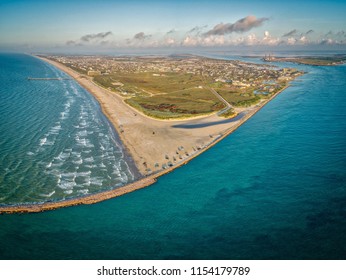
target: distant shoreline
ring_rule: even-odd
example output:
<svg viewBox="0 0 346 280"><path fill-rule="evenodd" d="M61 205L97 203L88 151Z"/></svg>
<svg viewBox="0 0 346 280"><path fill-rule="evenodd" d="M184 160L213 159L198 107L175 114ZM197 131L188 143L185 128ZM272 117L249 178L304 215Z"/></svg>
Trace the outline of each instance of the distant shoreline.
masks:
<svg viewBox="0 0 346 280"><path fill-rule="evenodd" d="M259 111L261 109L269 102L290 86L289 84L274 94L268 99L263 101L256 105L248 109L246 114L232 126L227 129L220 135L212 140L202 149L189 156L173 166L166 169L161 170L150 175L146 176L136 181L118 188L111 190L79 197L58 201L46 202L39 204L28 204L18 205L0 206L0 214L23 213L31 213L47 211L70 206L92 204L120 196L149 186L155 183L159 177L171 172L175 169L184 165L222 140L233 132ZM100 94L95 94L95 88L91 88L89 79L89 84L80 77L80 75L65 66L53 61L40 57L36 57L58 68L69 75L90 93L94 96L101 106L102 111L113 125L126 147L129 149L128 142L119 129L118 123L114 121L114 117L109 112L104 101L100 96ZM129 152L133 157L133 151L130 146ZM118 97L117 101L121 102L120 98ZM134 157L135 162L138 163Z"/></svg>
<svg viewBox="0 0 346 280"><path fill-rule="evenodd" d="M315 66L333 66L342 65L346 63L346 56L295 56L289 57L273 56L269 55L264 57L260 56L243 56L244 58L251 57L249 58L254 57L261 58L265 62L286 62L298 64L302 65Z"/></svg>

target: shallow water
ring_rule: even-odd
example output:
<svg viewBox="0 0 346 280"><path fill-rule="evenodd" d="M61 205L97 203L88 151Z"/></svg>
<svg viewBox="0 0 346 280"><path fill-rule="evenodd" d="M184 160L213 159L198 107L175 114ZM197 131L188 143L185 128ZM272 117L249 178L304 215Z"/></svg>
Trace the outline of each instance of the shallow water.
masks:
<svg viewBox="0 0 346 280"><path fill-rule="evenodd" d="M1 101L0 106L0 204L10 204L40 202L48 200L57 200L92 193L122 185L134 180L134 173L130 167L120 142L107 120L101 112L99 106L92 96L72 80L28 80L27 77L56 78L68 78L64 73L46 63L28 55L12 54L0 54L1 67L0 72L1 85L0 92Z"/></svg>
<svg viewBox="0 0 346 280"><path fill-rule="evenodd" d="M188 164L161 178L152 186L121 197L93 205L72 207L43 213L27 215L0 215L0 256L4 259L305 259L345 259L346 255L346 113L346 66L333 67L294 66L310 73L301 77L290 87L269 103L236 131Z"/></svg>

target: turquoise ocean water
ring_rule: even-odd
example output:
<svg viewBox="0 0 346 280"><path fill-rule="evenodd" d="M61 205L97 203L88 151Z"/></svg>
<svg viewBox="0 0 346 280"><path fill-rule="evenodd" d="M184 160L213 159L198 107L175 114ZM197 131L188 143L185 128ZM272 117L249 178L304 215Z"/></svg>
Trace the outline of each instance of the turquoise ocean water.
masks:
<svg viewBox="0 0 346 280"><path fill-rule="evenodd" d="M122 147L108 122L93 97L75 82L71 80L28 80L27 77L54 78L68 78L65 74L48 64L29 55L0 55L0 77L1 81L0 96L1 100L0 107L0 168L0 204L9 204L39 202L66 198L96 192L100 190L122 185L133 180L135 176L135 171L131 171L131 162L127 163L127 159Z"/></svg>
<svg viewBox="0 0 346 280"><path fill-rule="evenodd" d="M121 197L93 205L72 207L38 214L0 215L0 258L5 259L346 259L346 65L330 67L317 67L288 64L279 64L298 68L308 72L267 105L235 132L188 164L161 178L152 186ZM46 183L56 184L51 198L79 194L79 190L95 191L131 179L131 162L125 164L127 159L94 100L73 81L39 82L26 80L26 76L65 76L61 72L31 57L23 55L1 55L0 124L0 203L14 203L44 199L53 192ZM105 152L100 148L106 135L109 141L105 148L114 158L104 161ZM104 173L95 173L92 165L102 165L106 165ZM59 156L71 160L71 166L59 165ZM86 133L78 134L84 129L83 112L88 113ZM82 151L89 144L91 152ZM81 149L77 151L79 141L83 141ZM15 189L20 190L23 196L16 195ZM73 152L80 153L80 157L75 159ZM80 170L75 170L81 157ZM89 176L77 173L90 171ZM106 177L115 170L114 176ZM73 130L73 125L80 127Z"/></svg>

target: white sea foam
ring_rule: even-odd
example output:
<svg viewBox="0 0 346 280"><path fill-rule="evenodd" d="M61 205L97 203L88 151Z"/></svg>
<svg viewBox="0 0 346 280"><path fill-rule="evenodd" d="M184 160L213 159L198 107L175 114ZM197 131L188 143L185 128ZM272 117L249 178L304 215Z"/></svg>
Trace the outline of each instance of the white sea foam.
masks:
<svg viewBox="0 0 346 280"><path fill-rule="evenodd" d="M27 155L31 156L35 154L34 153L29 151L28 153L27 151Z"/></svg>
<svg viewBox="0 0 346 280"><path fill-rule="evenodd" d="M82 130L78 132L77 133L78 136L81 137L86 137L88 134L87 130L83 129L85 130Z"/></svg>
<svg viewBox="0 0 346 280"><path fill-rule="evenodd" d="M73 192L73 190L65 190L64 193L67 194L72 194Z"/></svg>
<svg viewBox="0 0 346 280"><path fill-rule="evenodd" d="M47 140L47 138L45 137L41 139L40 140L40 144L39 145L41 146L45 144Z"/></svg>
<svg viewBox="0 0 346 280"><path fill-rule="evenodd" d="M67 173L62 173L61 176L63 180L65 180L74 181L76 177L76 173L74 172L69 172Z"/></svg>
<svg viewBox="0 0 346 280"><path fill-rule="evenodd" d="M75 175L85 177L87 176L90 177L91 171L86 171L88 172L79 172Z"/></svg>
<svg viewBox="0 0 346 280"><path fill-rule="evenodd" d="M54 193L55 195L55 191L50 192L52 193L46 194L40 194L41 197L51 197Z"/></svg>
<svg viewBox="0 0 346 280"><path fill-rule="evenodd" d="M90 163L94 162L94 158L92 157L87 157L89 158L85 158L84 161L88 163Z"/></svg>
<svg viewBox="0 0 346 280"><path fill-rule="evenodd" d="M68 190L72 190L75 185L76 187L76 183L73 181L74 182L68 181L64 181L62 180L58 185L59 188L61 189Z"/></svg>
<svg viewBox="0 0 346 280"><path fill-rule="evenodd" d="M77 193L79 193L85 195L89 193L89 190L87 189L81 189L83 190L78 190Z"/></svg>
<svg viewBox="0 0 346 280"><path fill-rule="evenodd" d="M80 138L77 136L76 135L75 139L77 143L77 145L82 146L86 146L86 139L84 138Z"/></svg>
<svg viewBox="0 0 346 280"><path fill-rule="evenodd" d="M65 161L69 156L70 158L70 154L72 153L68 152L60 152L60 154L56 157L54 157L54 159L60 161Z"/></svg>
<svg viewBox="0 0 346 280"><path fill-rule="evenodd" d="M80 127L84 127L88 124L87 123L85 119L82 119L80 123L79 124Z"/></svg>
<svg viewBox="0 0 346 280"><path fill-rule="evenodd" d="M86 182L81 185L85 186L90 186L91 182L91 178L89 177Z"/></svg>
<svg viewBox="0 0 346 280"><path fill-rule="evenodd" d="M89 115L88 112L87 112L83 110L80 112L80 117L87 117Z"/></svg>
<svg viewBox="0 0 346 280"><path fill-rule="evenodd" d="M99 186L102 186L103 184L103 179L98 177L95 177L91 178L91 184Z"/></svg>
<svg viewBox="0 0 346 280"><path fill-rule="evenodd" d="M65 110L69 108L70 108L71 104L69 101L65 103L64 106Z"/></svg>
<svg viewBox="0 0 346 280"><path fill-rule="evenodd" d="M94 144L90 143L90 141L88 141L85 146L87 148L94 148L95 147Z"/></svg>
<svg viewBox="0 0 346 280"><path fill-rule="evenodd" d="M57 163L52 163L51 166L53 168L61 167L63 164L63 162L59 162Z"/></svg>
<svg viewBox="0 0 346 280"><path fill-rule="evenodd" d="M68 112L61 112L60 115L60 119L63 120L67 118L68 116Z"/></svg>
<svg viewBox="0 0 346 280"><path fill-rule="evenodd" d="M50 134L59 134L59 132L62 128L60 124L60 122L58 122L58 124L50 129Z"/></svg>
<svg viewBox="0 0 346 280"><path fill-rule="evenodd" d="M55 144L55 140L49 140L51 141L47 141L43 144L46 146L53 146Z"/></svg>
<svg viewBox="0 0 346 280"><path fill-rule="evenodd" d="M71 152L71 155L74 157L80 158L81 157L81 153L79 152Z"/></svg>
<svg viewBox="0 0 346 280"><path fill-rule="evenodd" d="M83 163L83 159L81 157L80 159L72 161L73 163L77 165L81 165Z"/></svg>

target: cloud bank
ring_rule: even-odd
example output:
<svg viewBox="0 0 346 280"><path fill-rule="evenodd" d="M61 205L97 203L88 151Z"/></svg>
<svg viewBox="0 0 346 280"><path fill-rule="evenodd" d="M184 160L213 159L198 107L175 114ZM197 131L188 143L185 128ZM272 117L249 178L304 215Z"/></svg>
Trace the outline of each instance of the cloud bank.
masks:
<svg viewBox="0 0 346 280"><path fill-rule="evenodd" d="M93 34L88 34L81 37L80 40L84 42L89 42L94 40L98 40L106 38L108 36L112 35L112 32L110 31L101 33Z"/></svg>
<svg viewBox="0 0 346 280"><path fill-rule="evenodd" d="M107 37L109 37L114 34L110 31L106 32L102 32L95 34L88 34L84 35L78 40L68 40L66 43L67 46L82 46L86 44L97 44L101 42L103 45L109 42L104 40Z"/></svg>
<svg viewBox="0 0 346 280"><path fill-rule="evenodd" d="M153 35L145 35L145 34L144 32L140 32L136 34L135 34L133 38L133 39L138 40L144 40L149 38Z"/></svg>
<svg viewBox="0 0 346 280"><path fill-rule="evenodd" d="M255 16L251 15L248 16L239 20L232 24L230 23L223 24L223 23L218 24L212 29L205 33L204 34L205 36L216 35L222 35L229 34L234 32L239 33L243 33L249 31L254 28L257 27L261 26L264 22L268 20L268 18L261 18L257 19Z"/></svg>
<svg viewBox="0 0 346 280"><path fill-rule="evenodd" d="M333 30L322 33L312 29L301 30L295 29L290 30L280 35L276 35L267 30L260 34L254 30L262 25L269 20L267 17L258 18L251 14L232 23L220 23L211 28L207 29L209 25L197 25L184 31L175 28L167 29L170 31L158 31L152 34L148 34L142 31L136 33L131 37L127 39L117 38L111 31L82 35L79 39L66 41L65 46L72 47L82 46L89 47L99 46L105 48L119 48L130 47L134 48L177 47L203 47L226 46L262 46L325 45L346 45L346 32L343 30Z"/></svg>

